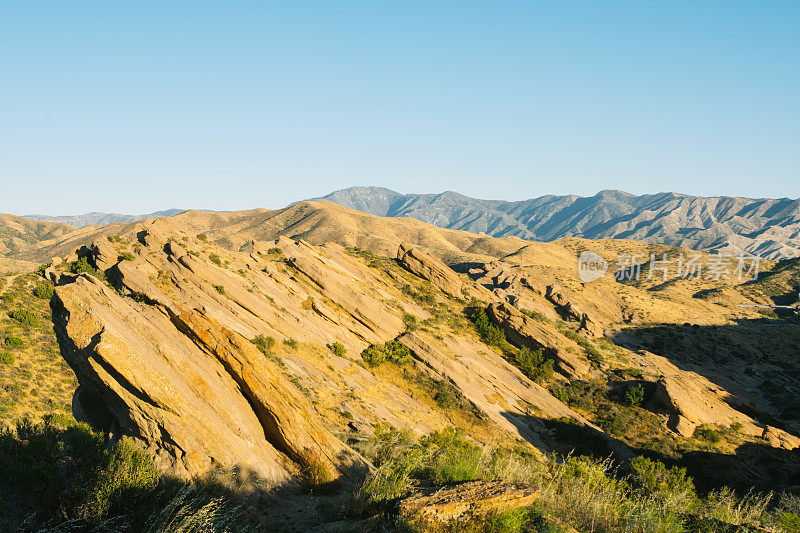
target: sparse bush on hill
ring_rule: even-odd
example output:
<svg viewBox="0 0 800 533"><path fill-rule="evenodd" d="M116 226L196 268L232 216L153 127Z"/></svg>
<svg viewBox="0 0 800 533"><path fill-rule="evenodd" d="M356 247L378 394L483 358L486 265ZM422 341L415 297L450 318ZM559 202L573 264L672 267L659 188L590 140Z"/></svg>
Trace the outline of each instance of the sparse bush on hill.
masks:
<svg viewBox="0 0 800 533"><path fill-rule="evenodd" d="M337 341L329 345L331 352L340 357L343 357L346 353L347 350L343 344Z"/></svg>
<svg viewBox="0 0 800 533"><path fill-rule="evenodd" d="M213 253L209 255L209 260L213 263L220 266L222 265L222 262L220 256L216 254Z"/></svg>
<svg viewBox="0 0 800 533"><path fill-rule="evenodd" d="M385 362L389 362L399 366L405 365L411 361L411 354L409 349L400 342L395 340L379 345L371 345L363 350L361 354L362 359L370 366L378 366Z"/></svg>
<svg viewBox="0 0 800 533"><path fill-rule="evenodd" d="M207 242L208 239L206 234L202 233L201 233L197 235L197 239L204 242Z"/></svg>
<svg viewBox="0 0 800 533"><path fill-rule="evenodd" d="M436 305L436 297L434 293L428 290L418 291L413 288L410 284L405 284L402 288L401 292L406 295L410 297L420 303L428 305Z"/></svg>
<svg viewBox="0 0 800 533"><path fill-rule="evenodd" d="M221 295L225 295L226 293L224 286L220 285L213 285L214 289Z"/></svg>
<svg viewBox="0 0 800 533"><path fill-rule="evenodd" d="M124 252L118 255L118 261L133 261L135 258L134 254L133 254L129 252Z"/></svg>
<svg viewBox="0 0 800 533"><path fill-rule="evenodd" d="M718 430L707 424L703 424L695 429L694 433L694 437L701 439L709 443L714 444L719 443L722 439L722 433Z"/></svg>
<svg viewBox="0 0 800 533"><path fill-rule="evenodd" d="M21 324L28 327L36 327L39 323L39 315L35 312L31 310L27 309L15 309L11 314L11 318L12 318Z"/></svg>
<svg viewBox="0 0 800 533"><path fill-rule="evenodd" d="M291 338L284 339L283 343L287 346L293 349L296 349L299 345L298 341L296 339L289 337Z"/></svg>
<svg viewBox="0 0 800 533"><path fill-rule="evenodd" d="M488 316L482 307L473 312L470 317L474 325L476 331L486 344L500 348L504 348L507 342L503 331L493 324L490 323Z"/></svg>
<svg viewBox="0 0 800 533"><path fill-rule="evenodd" d="M544 314L537 311L526 309L520 309L521 312L527 316L539 322L546 323L551 322Z"/></svg>
<svg viewBox="0 0 800 533"><path fill-rule="evenodd" d="M5 342L5 345L15 347L20 346L23 344L23 340L18 337L11 335L10 335L5 338L4 344Z"/></svg>
<svg viewBox="0 0 800 533"><path fill-rule="evenodd" d="M515 357L515 361L524 374L534 381L539 382L547 380L551 378L553 374L553 360L545 356L543 349L532 350L526 347L520 348Z"/></svg>
<svg viewBox="0 0 800 533"><path fill-rule="evenodd" d="M78 274L87 273L99 278L101 277L100 271L91 265L86 257L82 257L72 264L70 269L72 273Z"/></svg>
<svg viewBox="0 0 800 533"><path fill-rule="evenodd" d="M627 405L634 407L640 407L644 399L645 390L642 384L631 385L626 391L625 394L625 401Z"/></svg>
<svg viewBox="0 0 800 533"><path fill-rule="evenodd" d="M417 317L412 314L404 312L402 318L407 330L412 331L417 329L418 324Z"/></svg>
<svg viewBox="0 0 800 533"><path fill-rule="evenodd" d="M407 430L400 431L378 425L373 437L358 448L364 455L375 462L377 470L369 476L357 493L357 510L367 516L381 510L390 516L392 507L386 504L408 495L415 480L438 485L469 480L503 480L516 483L531 483L543 489L534 508L519 510L513 523L517 531L556 531L547 526L548 520L554 520L582 531L625 532L735 531L741 525L774 525L790 532L796 516L790 503L779 505L774 512L766 511L770 496L753 494L738 499L730 490L713 491L706 500L698 497L691 479L683 468L667 467L661 463L639 456L631 461L631 477L623 477L609 460L601 461L585 457L549 458L543 461L516 451L481 447L467 438L460 430L450 427L418 440ZM487 517L484 523L472 522L473 531L492 531L491 524L496 524L495 517Z"/></svg>
<svg viewBox="0 0 800 533"><path fill-rule="evenodd" d="M271 351L274 346L276 342L274 338L266 336L260 334L255 337L251 342L265 355L271 355Z"/></svg>
<svg viewBox="0 0 800 533"><path fill-rule="evenodd" d="M33 292L35 296L41 299L49 300L53 296L54 288L52 284L48 282L42 282L37 284Z"/></svg>
<svg viewBox="0 0 800 533"><path fill-rule="evenodd" d="M685 468L674 467L668 468L663 463L649 459L643 456L638 456L631 460L631 468L633 472L631 479L634 484L649 496L655 497L660 503L675 512L687 512L694 511L699 503L692 478L688 476Z"/></svg>
<svg viewBox="0 0 800 533"><path fill-rule="evenodd" d="M0 351L0 364L7 365L13 365L15 361L15 357L13 353L2 351Z"/></svg>
<svg viewBox="0 0 800 533"><path fill-rule="evenodd" d="M56 519L82 519L91 524L98 524L107 518L127 514L129 519L134 518L152 498L158 481L158 475L149 457L124 439L108 450L102 435L94 433L86 425L78 424L63 429L49 423L34 424L23 420L13 431L7 429L0 434L0 477L4 483L4 497L16 502L21 511L29 506Z"/></svg>

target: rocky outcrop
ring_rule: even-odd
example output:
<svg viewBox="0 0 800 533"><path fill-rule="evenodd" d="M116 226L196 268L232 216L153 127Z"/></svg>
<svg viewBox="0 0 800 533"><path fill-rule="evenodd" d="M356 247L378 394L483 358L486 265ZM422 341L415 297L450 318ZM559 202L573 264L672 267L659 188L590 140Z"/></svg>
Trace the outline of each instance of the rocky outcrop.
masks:
<svg viewBox="0 0 800 533"><path fill-rule="evenodd" d="M414 357L422 363L421 368L436 379L449 381L455 385L464 397L496 424L510 433L520 436L545 453L548 449L541 438L548 430L544 422L548 419L570 418L579 426L593 426L580 415L551 395L545 388L529 379L518 369L482 343L464 338L446 337L439 340L424 332L410 332L397 338L412 351Z"/></svg>
<svg viewBox="0 0 800 533"><path fill-rule="evenodd" d="M130 436L153 454L160 469L186 477L203 473L214 467L239 465L270 481L284 481L310 467L321 470L328 479L355 478L369 470L369 464L321 426L308 400L248 340L222 326L201 309L147 304L124 298L92 276L82 275L72 284L58 287L52 303L55 328L63 355L79 377L80 388L76 398L76 414L87 416L89 422L115 435Z"/></svg>
<svg viewBox="0 0 800 533"><path fill-rule="evenodd" d="M596 320L592 318L589 314L581 309L579 305L571 301L563 294L564 290L557 285L553 284L547 286L545 292L546 299L552 303L561 315L568 319L580 322L579 330L584 331L593 337L598 337L603 335L602 328Z"/></svg>
<svg viewBox="0 0 800 533"><path fill-rule="evenodd" d="M652 375L658 376L652 397L650 401L654 409L665 413L667 426L677 433L685 437L692 437L697 427L703 424L709 424L727 427L739 423L741 432L752 437L763 437L770 445L791 449L800 445L800 439L780 429L759 423L749 416L733 407L732 397L730 393L697 373L680 369L663 357L643 350L632 355L636 364Z"/></svg>
<svg viewBox="0 0 800 533"><path fill-rule="evenodd" d="M405 242L400 244L397 253L397 260L402 266L414 274L429 281L444 293L456 298L462 298L462 282L456 273L437 258Z"/></svg>
<svg viewBox="0 0 800 533"><path fill-rule="evenodd" d="M473 481L452 486L423 489L399 502L399 516L418 527L427 527L434 528L446 524L452 527L459 523L465 523L482 519L491 514L530 506L538 499L540 492L539 488L529 485L515 484L499 481Z"/></svg>
<svg viewBox="0 0 800 533"><path fill-rule="evenodd" d="M523 314L512 306L504 303L488 305L487 312L488 317L503 330L509 342L518 346L525 346L544 349L554 360L554 368L568 378L579 378L585 376L591 372L591 367L588 362L576 354L581 352L580 347L573 341L567 338L554 329L545 327L537 321Z"/></svg>

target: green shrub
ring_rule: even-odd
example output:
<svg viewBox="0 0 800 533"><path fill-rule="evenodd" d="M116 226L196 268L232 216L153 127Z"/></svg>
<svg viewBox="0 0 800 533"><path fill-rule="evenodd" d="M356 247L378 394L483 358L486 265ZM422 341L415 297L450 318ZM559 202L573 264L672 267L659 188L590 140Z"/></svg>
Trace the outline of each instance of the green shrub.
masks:
<svg viewBox="0 0 800 533"><path fill-rule="evenodd" d="M278 256L282 255L282 249L278 247L272 247L267 250L267 254L269 255Z"/></svg>
<svg viewBox="0 0 800 533"><path fill-rule="evenodd" d="M776 521L778 526L784 531L788 533L800 533L800 515L791 512L783 511L778 516Z"/></svg>
<svg viewBox="0 0 800 533"><path fill-rule="evenodd" d="M226 293L224 286L220 285L213 285L214 289L221 295L225 295Z"/></svg>
<svg viewBox="0 0 800 533"><path fill-rule="evenodd" d="M539 322L543 322L544 323L549 322L548 318L543 314L537 311L530 310L526 309L520 309L521 312L527 316Z"/></svg>
<svg viewBox="0 0 800 533"><path fill-rule="evenodd" d="M695 429L694 433L694 437L704 440L710 443L715 444L722 440L722 433L708 425L704 424Z"/></svg>
<svg viewBox="0 0 800 533"><path fill-rule="evenodd" d="M23 340L15 336L11 335L10 335L5 338L4 344L5 342L5 345L14 347L23 345Z"/></svg>
<svg viewBox="0 0 800 533"><path fill-rule="evenodd" d="M430 305L435 305L436 301L436 297L432 292L428 290L418 291L414 289L410 284L405 284L401 290L403 294L409 296L420 303Z"/></svg>
<svg viewBox="0 0 800 533"><path fill-rule="evenodd" d="M481 308L472 314L471 319L477 332L486 344L500 348L504 348L506 344L505 334L496 326L491 324L485 310Z"/></svg>
<svg viewBox="0 0 800 533"><path fill-rule="evenodd" d="M98 524L109 518L125 514L129 520L141 521L140 513L152 503L159 477L149 457L125 439L108 449L104 436L93 432L85 424L75 424L62 428L50 422L39 424L23 421L18 423L15 431L5 430L0 433L0 479L3 479L4 499L25 506L32 506L53 520L83 520L93 524Z"/></svg>
<svg viewBox="0 0 800 533"><path fill-rule="evenodd" d="M9 292L4 292L0 298L1 299L6 303L13 303L14 299L14 295L13 294Z"/></svg>
<svg viewBox="0 0 800 533"><path fill-rule="evenodd" d="M108 516L113 516L126 509L135 508L137 503L143 499L143 492L154 490L158 484L159 476L150 458L125 438L116 444L106 464L99 474L87 497L84 509L84 515L88 520L99 522Z"/></svg>
<svg viewBox="0 0 800 533"><path fill-rule="evenodd" d="M52 284L48 282L43 282L36 285L33 292L35 296L41 299L49 300L53 296L54 288Z"/></svg>
<svg viewBox="0 0 800 533"><path fill-rule="evenodd" d="M394 341L386 342L387 356L387 360L390 362L399 366L405 365L411 361L411 353L409 349L399 341Z"/></svg>
<svg viewBox="0 0 800 533"><path fill-rule="evenodd" d="M508 510L503 512L494 512L489 514L486 518L483 530L488 533L516 533L529 530L526 527L529 518L527 509L522 508Z"/></svg>
<svg viewBox="0 0 800 533"><path fill-rule="evenodd" d="M337 341L329 345L329 347L332 353L340 357L346 356L346 349L344 345Z"/></svg>
<svg viewBox="0 0 800 533"><path fill-rule="evenodd" d="M361 356L364 361L370 366L377 366L387 361L399 366L405 365L411 361L411 353L409 349L399 341L393 340L381 345L371 345L362 351Z"/></svg>
<svg viewBox="0 0 800 533"><path fill-rule="evenodd" d="M7 365L13 365L15 361L15 357L13 353L8 352L0 351L0 364Z"/></svg>
<svg viewBox="0 0 800 533"><path fill-rule="evenodd" d="M99 278L100 274L99 270L92 266L89 262L87 257L80 257L77 261L73 263L70 269L72 273L78 274L87 273Z"/></svg>
<svg viewBox="0 0 800 533"><path fill-rule="evenodd" d="M625 403L630 406L635 407L640 407L644 399L644 388L642 384L638 384L628 387L625 393Z"/></svg>
<svg viewBox="0 0 800 533"><path fill-rule="evenodd" d="M546 357L542 349L531 350L527 347L522 347L515 356L515 361L524 374L532 380L537 382L549 379L553 376L553 360Z"/></svg>
<svg viewBox="0 0 800 533"><path fill-rule="evenodd" d="M404 313L402 318L407 330L414 331L417 327L417 317L412 314L408 313Z"/></svg>
<svg viewBox="0 0 800 533"><path fill-rule="evenodd" d="M284 339L283 343L287 346L293 349L298 349L296 348L300 345L299 344L297 340L293 338L286 338L288 339Z"/></svg>
<svg viewBox="0 0 800 533"><path fill-rule="evenodd" d="M201 240L199 241L207 242L207 235L203 233L201 233L197 235L197 239Z"/></svg>
<svg viewBox="0 0 800 533"><path fill-rule="evenodd" d="M434 401L441 407L445 409L449 409L455 407L459 402L458 396L452 386L448 382L441 380L443 381L436 381L436 390L433 396Z"/></svg>
<svg viewBox="0 0 800 533"><path fill-rule="evenodd" d="M455 483L480 479L484 458L483 449L467 440L462 429L453 427L447 427L439 431L433 432L423 440L422 445L433 449L432 455L426 473L433 481L440 484L447 483Z"/></svg>
<svg viewBox="0 0 800 533"><path fill-rule="evenodd" d="M362 351L361 356L364 361L370 366L374 367L380 365L386 361L386 352L383 345L370 345Z"/></svg>
<svg viewBox="0 0 800 533"><path fill-rule="evenodd" d="M133 261L135 258L134 254L133 254L129 252L122 252L118 257L118 261Z"/></svg>
<svg viewBox="0 0 800 533"><path fill-rule="evenodd" d="M250 341L265 355L271 355L271 351L274 346L276 342L274 338L265 336L260 334Z"/></svg>
<svg viewBox="0 0 800 533"><path fill-rule="evenodd" d="M33 327L39 324L39 315L35 312L31 310L25 309L16 309L11 314L11 318L17 321L24 326Z"/></svg>
<svg viewBox="0 0 800 533"><path fill-rule="evenodd" d="M222 262L220 256L216 254L213 253L209 255L209 260L215 264L221 266Z"/></svg>
<svg viewBox="0 0 800 533"><path fill-rule="evenodd" d="M694 484L692 478L688 476L685 468L674 467L668 468L661 462L651 460L643 456L637 456L631 460L632 482L647 495L654 497L664 505L677 512L688 512L696 508L698 501Z"/></svg>

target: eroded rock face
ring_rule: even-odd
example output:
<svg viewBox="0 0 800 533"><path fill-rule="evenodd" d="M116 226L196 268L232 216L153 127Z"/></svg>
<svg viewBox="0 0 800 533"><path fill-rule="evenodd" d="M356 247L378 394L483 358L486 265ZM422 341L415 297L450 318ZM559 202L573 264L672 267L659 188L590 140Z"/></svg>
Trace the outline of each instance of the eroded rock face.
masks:
<svg viewBox="0 0 800 533"><path fill-rule="evenodd" d="M412 273L429 281L436 287L446 294L458 298L462 298L462 282L456 273L437 258L405 242L400 245L397 254L397 259L400 264Z"/></svg>
<svg viewBox="0 0 800 533"><path fill-rule="evenodd" d="M201 309L147 305L122 296L89 275L82 275L72 284L58 287L53 301L54 323L64 357L76 372L81 385L76 401L81 405L80 413L110 432L133 437L152 453L161 469L186 477L206 472L213 467L239 465L270 481L283 482L310 465L320 465L330 478L355 478L369 469L368 463L321 426L309 402L282 376L276 365L261 355L250 342L216 322Z"/></svg>

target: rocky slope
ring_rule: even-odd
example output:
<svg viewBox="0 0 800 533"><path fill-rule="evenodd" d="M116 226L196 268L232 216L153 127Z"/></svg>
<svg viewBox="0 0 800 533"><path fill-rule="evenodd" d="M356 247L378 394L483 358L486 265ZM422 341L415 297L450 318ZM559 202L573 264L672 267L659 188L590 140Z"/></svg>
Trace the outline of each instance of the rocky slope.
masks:
<svg viewBox="0 0 800 533"><path fill-rule="evenodd" d="M698 197L671 193L637 196L618 191L603 191L592 197L550 195L528 200L512 202L474 199L452 192L437 194L402 194L376 187L355 187L338 191L318 199L331 201L350 208L381 216L414 218L440 227L487 234L495 237L516 236L525 239L548 241L566 237L578 237L592 239L631 239L707 251L717 251L738 255L744 252L770 258L795 257L800 255L800 200L785 199L754 199L735 197Z"/></svg>
<svg viewBox="0 0 800 533"><path fill-rule="evenodd" d="M243 465L265 479L282 482L313 473L324 479L355 480L371 467L349 446L383 423L422 434L454 424L480 442L525 446L531 453L578 450L626 459L646 448L672 461L714 451L719 460L737 460L736 449L755 446L759 453L729 481L744 486L768 484L768 458L800 447L800 420L774 385L788 393L800 382L792 351L769 343L768 328L780 328L789 348L800 340L800 327L787 320L764 321L763 310L731 302L769 303L776 290L790 293L793 264L764 262L771 271L756 281L682 279L666 284L650 278L620 284L609 276L589 284L580 283L575 266L577 251L586 247L611 260L616 253L681 252L674 248L627 241L564 240L553 243L526 243L515 238L495 239L405 221L358 214L324 203L305 203L285 210L224 214L190 212L133 225L117 225L118 234L98 237L44 272L57 284L52 317L63 355L76 372L80 386L74 400L75 414L114 436L128 435L151 453L161 468L187 477L217 466ZM374 364L361 353L389 342L406 346L414 362ZM467 317L482 309L509 342L479 336ZM539 373L521 358L522 349L541 350L557 373ZM634 386L643 390L638 405L618 399ZM710 431L723 432L727 437L710 448L702 438ZM72 274L81 256L97 271ZM714 331L727 329L734 340L729 351ZM800 461L783 458L784 472L800 472ZM459 275L438 258L465 263ZM375 251L332 243L375 243ZM716 290L729 296L721 299L705 297ZM430 248L414 244L429 238Z"/></svg>

